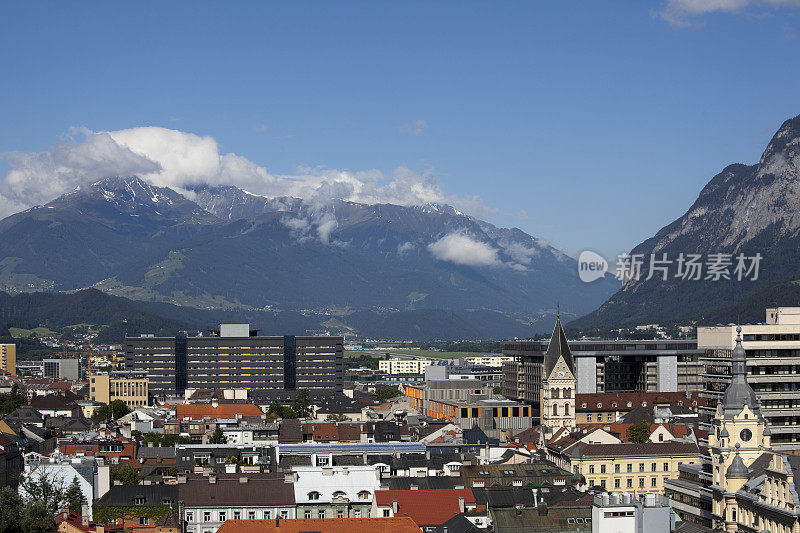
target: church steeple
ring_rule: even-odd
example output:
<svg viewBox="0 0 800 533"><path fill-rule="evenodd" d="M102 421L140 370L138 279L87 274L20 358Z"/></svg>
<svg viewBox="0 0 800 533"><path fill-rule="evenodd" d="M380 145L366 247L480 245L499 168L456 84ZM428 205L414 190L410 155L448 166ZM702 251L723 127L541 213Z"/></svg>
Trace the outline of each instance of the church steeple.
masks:
<svg viewBox="0 0 800 533"><path fill-rule="evenodd" d="M577 383L575 375L574 362L558 313L556 323L547 350L543 356L540 395L540 412L542 425L550 429L576 426L575 409L575 395Z"/></svg>
<svg viewBox="0 0 800 533"><path fill-rule="evenodd" d="M574 376L574 360L568 345L564 331L560 321L560 312L557 319L549 345L544 357L544 369L543 376L548 377L561 357L564 361Z"/></svg>
<svg viewBox="0 0 800 533"><path fill-rule="evenodd" d="M754 391L747 381L746 360L746 353L742 346L741 327L737 326L736 330L737 334L735 346L732 355L731 380L722 397L721 408L723 419L731 419L737 416L746 405L759 418L763 417L757 397Z"/></svg>

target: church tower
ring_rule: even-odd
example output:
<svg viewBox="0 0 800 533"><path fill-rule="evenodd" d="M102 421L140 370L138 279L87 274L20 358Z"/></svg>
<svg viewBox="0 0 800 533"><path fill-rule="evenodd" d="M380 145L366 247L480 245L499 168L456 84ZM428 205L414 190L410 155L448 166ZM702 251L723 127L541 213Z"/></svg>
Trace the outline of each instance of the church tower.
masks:
<svg viewBox="0 0 800 533"><path fill-rule="evenodd" d="M540 413L542 426L553 430L564 427L576 427L575 406L576 381L573 357L570 350L558 315L553 333L543 361L540 395Z"/></svg>
<svg viewBox="0 0 800 533"><path fill-rule="evenodd" d="M756 394L747 382L746 353L742 346L741 327L737 327L736 343L732 354L731 381L717 405L712 428L708 438L712 461L712 474L713 512L723 520L717 526L731 532L737 531L737 521L738 511L733 494L740 489L749 476L749 467L754 460L770 450L770 431L766 424Z"/></svg>

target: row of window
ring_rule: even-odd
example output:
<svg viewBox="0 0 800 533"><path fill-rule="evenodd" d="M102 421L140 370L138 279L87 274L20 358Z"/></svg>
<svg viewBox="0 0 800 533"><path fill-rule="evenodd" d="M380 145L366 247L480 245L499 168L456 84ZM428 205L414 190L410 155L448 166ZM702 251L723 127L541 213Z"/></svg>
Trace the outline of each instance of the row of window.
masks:
<svg viewBox="0 0 800 533"><path fill-rule="evenodd" d="M646 472L646 463L639 463L638 468L638 472ZM627 463L626 468L626 473L633 473L633 463ZM657 463L654 462L650 464L650 472L657 472ZM614 466L615 473L621 473L621 464L617 462ZM669 462L663 462L663 472L669 472ZM595 474L595 464L589 464L589 474ZM606 464L601 464L599 473L604 474L606 473Z"/></svg>
<svg viewBox="0 0 800 533"><path fill-rule="evenodd" d="M650 488L658 488L658 477L650 477ZM646 478L640 477L638 480L638 488L643 489L646 487ZM634 482L633 478L626 478L626 488L630 489L634 488ZM621 480L618 478L614 480L614 489L621 489ZM588 479L587 482L590 487L597 486L594 479ZM599 482L599 487L605 489L606 487L606 480L602 479ZM662 479L665 481L669 479L667 476Z"/></svg>
<svg viewBox="0 0 800 533"><path fill-rule="evenodd" d="M253 520L260 518L265 519L269 519L273 518L273 514L272 510L264 510L262 513L255 510L240 511L235 509L230 515L232 519L239 520L246 516L246 519ZM201 515L198 511L198 518L202 518L201 522L210 522L214 521L221 522L225 522L229 516L227 511L220 511L216 512L216 520L213 520L215 514L211 511L203 511ZM195 521L195 511L185 511L185 520L190 523ZM274 515L284 519L289 517L289 510L281 510Z"/></svg>
<svg viewBox="0 0 800 533"><path fill-rule="evenodd" d="M312 491L307 494L309 501L316 501L320 499L321 493L317 491ZM370 492L366 490L358 492L358 500L369 500L371 496ZM346 498L347 494L342 491L337 491L332 494L332 498Z"/></svg>

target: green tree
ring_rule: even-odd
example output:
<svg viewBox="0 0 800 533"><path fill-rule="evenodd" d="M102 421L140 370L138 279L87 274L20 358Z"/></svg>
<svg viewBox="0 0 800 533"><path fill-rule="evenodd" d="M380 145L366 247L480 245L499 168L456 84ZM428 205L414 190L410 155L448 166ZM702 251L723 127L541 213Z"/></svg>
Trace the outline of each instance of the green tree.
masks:
<svg viewBox="0 0 800 533"><path fill-rule="evenodd" d="M209 441L210 444L226 444L227 440L221 429L217 427Z"/></svg>
<svg viewBox="0 0 800 533"><path fill-rule="evenodd" d="M42 501L30 500L24 506L21 518L20 529L21 533L49 533L57 531L54 517L56 513L51 513L46 503Z"/></svg>
<svg viewBox="0 0 800 533"><path fill-rule="evenodd" d="M21 530L21 520L22 516L23 502L18 492L9 487L4 487L0 493L0 533L15 533Z"/></svg>
<svg viewBox="0 0 800 533"><path fill-rule="evenodd" d="M80 515L82 514L82 505L88 502L82 492L80 485L76 477L74 477L71 483L65 492L64 496L68 509L73 512Z"/></svg>
<svg viewBox="0 0 800 533"><path fill-rule="evenodd" d="M289 419L298 418L298 416L293 408L288 406L284 406L278 403L273 403L269 409L267 413L283 419Z"/></svg>
<svg viewBox="0 0 800 533"><path fill-rule="evenodd" d="M139 472L134 466L126 465L111 471L111 479L112 483L115 481L119 481L124 485L139 485Z"/></svg>
<svg viewBox="0 0 800 533"><path fill-rule="evenodd" d="M297 394L293 403L292 408L298 418L308 418L311 414L311 398L309 392L302 388Z"/></svg>
<svg viewBox="0 0 800 533"><path fill-rule="evenodd" d="M92 414L92 420L96 422L109 422L113 420L116 420L130 413L131 409L121 400L115 400L108 404L102 404L95 409Z"/></svg>
<svg viewBox="0 0 800 533"><path fill-rule="evenodd" d="M379 401L386 401L390 399L394 398L400 395L399 389L395 387L384 387L376 389L376 395Z"/></svg>
<svg viewBox="0 0 800 533"><path fill-rule="evenodd" d="M649 424L645 421L640 421L628 427L626 434L627 441L637 443L644 443L649 442L650 436L650 429Z"/></svg>
<svg viewBox="0 0 800 533"><path fill-rule="evenodd" d="M497 386L493 387L493 394L498 394L502 395L502 386Z"/></svg>
<svg viewBox="0 0 800 533"><path fill-rule="evenodd" d="M40 469L40 473L35 479L30 477L23 477L20 484L26 496L26 504L33 502L42 502L46 511L51 517L60 511L64 500L64 496L65 492L63 484L63 480L57 479L51 474L43 473Z"/></svg>

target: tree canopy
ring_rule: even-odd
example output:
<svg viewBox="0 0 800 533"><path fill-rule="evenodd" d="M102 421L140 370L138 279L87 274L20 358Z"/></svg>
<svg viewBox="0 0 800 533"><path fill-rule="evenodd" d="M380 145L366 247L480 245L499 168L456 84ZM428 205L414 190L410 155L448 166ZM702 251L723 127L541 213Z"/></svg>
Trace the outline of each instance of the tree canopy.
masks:
<svg viewBox="0 0 800 533"><path fill-rule="evenodd" d="M640 421L628 427L626 434L626 438L629 442L640 443L644 443L649 442L650 436L650 427L648 423L644 421Z"/></svg>

